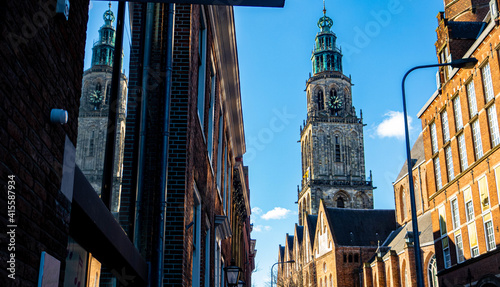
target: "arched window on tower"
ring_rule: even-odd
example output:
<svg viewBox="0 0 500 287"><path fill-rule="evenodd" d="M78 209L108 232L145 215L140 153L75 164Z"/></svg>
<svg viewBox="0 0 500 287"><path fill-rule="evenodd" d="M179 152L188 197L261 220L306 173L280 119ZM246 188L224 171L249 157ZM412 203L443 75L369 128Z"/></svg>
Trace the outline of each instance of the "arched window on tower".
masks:
<svg viewBox="0 0 500 287"><path fill-rule="evenodd" d="M327 57L327 70L330 71L334 70L333 67L332 57L333 56L329 55Z"/></svg>
<svg viewBox="0 0 500 287"><path fill-rule="evenodd" d="M406 198L405 190L401 186L401 196L400 201L401 199L400 207L401 205L401 211L402 221L404 221L406 219L407 215Z"/></svg>
<svg viewBox="0 0 500 287"><path fill-rule="evenodd" d="M335 136L335 161L337 162L341 162L341 154L339 137L337 136Z"/></svg>
<svg viewBox="0 0 500 287"><path fill-rule="evenodd" d="M318 110L323 110L324 108L324 97L323 92L324 91L320 90L318 92L317 102L318 106Z"/></svg>
<svg viewBox="0 0 500 287"><path fill-rule="evenodd" d="M111 96L111 84L109 84L107 85L106 94L106 98L105 103L108 104L109 104L109 99Z"/></svg>
<svg viewBox="0 0 500 287"><path fill-rule="evenodd" d="M339 208L343 208L345 207L344 200L341 196L339 198L338 196L337 203L337 207Z"/></svg>
<svg viewBox="0 0 500 287"><path fill-rule="evenodd" d="M97 83L96 86L95 90L101 92L102 88L101 84L99 83Z"/></svg>

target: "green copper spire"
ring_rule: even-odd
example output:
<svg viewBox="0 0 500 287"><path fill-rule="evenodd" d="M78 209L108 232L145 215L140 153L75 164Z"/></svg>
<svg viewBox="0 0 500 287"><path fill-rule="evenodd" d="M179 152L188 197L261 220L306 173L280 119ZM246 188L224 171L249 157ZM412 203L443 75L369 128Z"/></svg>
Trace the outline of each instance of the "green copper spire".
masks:
<svg viewBox="0 0 500 287"><path fill-rule="evenodd" d="M115 19L114 14L111 9L111 2L109 2L109 9L104 12L103 16L104 24L99 30L99 40L94 43L92 50L93 50L92 57L92 66L97 65L105 65L111 67L113 64L113 59L115 40L115 29L113 23Z"/></svg>
<svg viewBox="0 0 500 287"><path fill-rule="evenodd" d="M336 35L330 30L333 25L333 21L330 17L326 16L326 8L324 3L323 16L318 20L317 25L320 29L320 32L316 35L314 48L311 59L313 66L313 74L317 74L323 72L331 72L335 71L342 72L342 57L341 50L336 45Z"/></svg>

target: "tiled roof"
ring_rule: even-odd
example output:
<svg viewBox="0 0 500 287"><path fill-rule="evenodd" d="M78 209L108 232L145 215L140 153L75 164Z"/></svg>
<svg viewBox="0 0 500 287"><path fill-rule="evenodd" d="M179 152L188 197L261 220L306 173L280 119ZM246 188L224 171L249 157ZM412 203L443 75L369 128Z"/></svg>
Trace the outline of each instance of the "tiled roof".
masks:
<svg viewBox="0 0 500 287"><path fill-rule="evenodd" d="M479 35L487 24L483 22L475 22L449 21L447 24L449 30L449 34L451 39L477 39Z"/></svg>
<svg viewBox="0 0 500 287"><path fill-rule="evenodd" d="M377 246L378 241L383 241L397 227L394 210L353 209L339 208L327 208L326 212L336 245L345 246Z"/></svg>

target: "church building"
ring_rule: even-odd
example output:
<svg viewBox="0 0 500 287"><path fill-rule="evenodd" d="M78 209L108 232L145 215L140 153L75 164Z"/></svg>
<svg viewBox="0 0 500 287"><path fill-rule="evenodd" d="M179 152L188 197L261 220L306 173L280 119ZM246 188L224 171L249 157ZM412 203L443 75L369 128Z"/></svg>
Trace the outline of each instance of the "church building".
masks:
<svg viewBox="0 0 500 287"><path fill-rule="evenodd" d="M312 64L312 74L306 83L307 107L307 118L300 130L300 136L302 160L302 174L301 187L298 191L299 219L293 235L286 234L285 245L279 248L279 262L294 261L278 265L277 286L361 286L362 280L363 263L373 257L379 245L397 226L394 210L374 210L372 179L366 180L363 137L363 124L362 113L358 116L354 107L351 90L352 86L351 78L343 74L341 49L336 46L336 35L331 30L333 22L323 9L323 15L316 24L320 29L315 38L315 44L311 58Z"/></svg>

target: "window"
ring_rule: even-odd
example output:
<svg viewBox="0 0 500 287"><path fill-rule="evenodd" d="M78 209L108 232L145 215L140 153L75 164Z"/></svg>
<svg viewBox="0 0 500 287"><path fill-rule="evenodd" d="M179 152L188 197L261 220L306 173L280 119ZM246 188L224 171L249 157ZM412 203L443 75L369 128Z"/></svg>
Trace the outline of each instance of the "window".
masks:
<svg viewBox="0 0 500 287"><path fill-rule="evenodd" d="M461 110L460 97L458 96L453 99L453 106L454 110L455 122L456 129L457 131L462 129L463 127L462 115Z"/></svg>
<svg viewBox="0 0 500 287"><path fill-rule="evenodd" d="M492 104L487 110L490 132L491 137L492 147L494 147L500 143L500 139L498 123L498 118L497 116L495 104Z"/></svg>
<svg viewBox="0 0 500 287"><path fill-rule="evenodd" d="M469 239L471 250L471 257L475 257L479 255L478 243L477 238L477 233L475 223L473 220L468 226Z"/></svg>
<svg viewBox="0 0 500 287"><path fill-rule="evenodd" d="M338 208L342 208L346 207L344 205L344 199L341 197L340 196L337 200L337 206Z"/></svg>
<svg viewBox="0 0 500 287"><path fill-rule="evenodd" d="M463 133L458 136L458 145L460 161L461 170L462 172L466 170L468 167L467 153L466 149L465 140L464 134Z"/></svg>
<svg viewBox="0 0 500 287"><path fill-rule="evenodd" d="M94 147L95 135L95 131L92 131L89 143L88 156L94 156Z"/></svg>
<svg viewBox="0 0 500 287"><path fill-rule="evenodd" d="M213 134L214 118L215 102L216 80L215 68L213 66L211 70L210 81L211 90L210 94L209 103L208 126L207 143L207 148L210 162L212 162L213 156Z"/></svg>
<svg viewBox="0 0 500 287"><path fill-rule="evenodd" d="M437 138L436 127L435 123L432 123L430 127L431 138L431 142L432 152L434 154L438 152L438 143Z"/></svg>
<svg viewBox="0 0 500 287"><path fill-rule="evenodd" d="M455 234L455 242L457 254L457 259L458 263L460 263L464 261L463 245L462 238L460 231L457 231Z"/></svg>
<svg viewBox="0 0 500 287"><path fill-rule="evenodd" d="M406 219L407 215L406 200L406 194L404 190L405 189L402 189L401 196L401 201L402 201L401 203L403 212L403 216L402 220Z"/></svg>
<svg viewBox="0 0 500 287"><path fill-rule="evenodd" d="M479 121L477 120L472 123L473 135L473 139L475 156L475 160L476 160L480 159L483 155L483 150L482 146L480 128Z"/></svg>
<svg viewBox="0 0 500 287"><path fill-rule="evenodd" d="M467 99L468 97L469 108L470 118L474 117L477 113L476 95L475 92L474 83L475 82L471 81L467 84Z"/></svg>
<svg viewBox="0 0 500 287"><path fill-rule="evenodd" d="M460 224L459 212L458 207L458 202L456 198L451 201L451 209L452 217L453 229L455 229L459 228Z"/></svg>
<svg viewBox="0 0 500 287"><path fill-rule="evenodd" d="M204 273L205 279L205 286L209 286L210 282L210 238L210 229L208 229L205 238L205 275Z"/></svg>
<svg viewBox="0 0 500 287"><path fill-rule="evenodd" d="M434 160L435 175L436 185L436 189L438 190L442 188L442 183L440 167L439 157L436 157Z"/></svg>
<svg viewBox="0 0 500 287"><path fill-rule="evenodd" d="M453 180L455 176L454 174L453 161L451 147L449 146L448 145L445 149L446 160L446 164L448 177L448 181L449 181Z"/></svg>
<svg viewBox="0 0 500 287"><path fill-rule="evenodd" d="M439 216L440 234L442 236L446 236L447 232L446 220L445 207L443 204L438 210Z"/></svg>
<svg viewBox="0 0 500 287"><path fill-rule="evenodd" d="M324 97L323 92L324 91L320 90L318 92L318 103L317 101L318 106L318 110L323 110L324 108Z"/></svg>
<svg viewBox="0 0 500 287"><path fill-rule="evenodd" d="M437 273L437 267L435 255L433 255L429 262L427 273L428 272L429 287L437 287L439 286L438 282Z"/></svg>
<svg viewBox="0 0 500 287"><path fill-rule="evenodd" d="M485 233L486 239L486 246L488 251L495 249L496 245L495 246L494 229L491 217L491 213L486 214L483 219L485 223L484 224Z"/></svg>
<svg viewBox="0 0 500 287"><path fill-rule="evenodd" d="M216 240L215 245L215 256L214 261L215 259L214 266L214 275L215 279L214 286L218 286L216 287L222 286L221 283L221 278L223 277L221 271L221 250L220 241L218 240ZM208 285L204 285L206 286L210 286L209 283Z"/></svg>
<svg viewBox="0 0 500 287"><path fill-rule="evenodd" d="M471 192L471 188L469 187L465 190L464 191L464 198L466 213L466 221L469 222L473 220L474 218L474 212L472 198Z"/></svg>
<svg viewBox="0 0 500 287"><path fill-rule="evenodd" d="M194 200L193 211L192 209L193 215L192 227L193 233L193 239L192 244L193 250L192 273L192 287L200 287L200 279L201 273L200 275L201 257L201 199L195 182L194 186L194 190L193 194Z"/></svg>
<svg viewBox="0 0 500 287"><path fill-rule="evenodd" d="M219 192L223 192L223 187L221 186L222 176L222 167L223 161L222 163L223 155L223 116L222 111L220 111L219 116L219 129L218 140L217 161L217 185Z"/></svg>
<svg viewBox="0 0 500 287"><path fill-rule="evenodd" d="M200 24L198 50L198 80L197 84L198 88L197 95L197 104L198 114L202 129L203 130L204 125L204 121L205 97L205 91L206 69L206 40L207 34L205 14L201 7L200 20Z"/></svg>
<svg viewBox="0 0 500 287"><path fill-rule="evenodd" d="M341 162L341 154L339 138L338 136L335 136L335 161L337 162Z"/></svg>
<svg viewBox="0 0 500 287"><path fill-rule="evenodd" d="M494 98L494 94L493 89L489 63L487 63L481 70L483 83L484 91L486 102L488 102Z"/></svg>
<svg viewBox="0 0 500 287"><path fill-rule="evenodd" d="M442 64L446 63L451 62L451 55L447 46L443 48L440 53L440 59ZM451 74L452 68L451 66L445 66L447 67L443 67L444 78L446 82L447 79L448 80Z"/></svg>
<svg viewBox="0 0 500 287"><path fill-rule="evenodd" d="M489 199L488 189L486 176L484 176L478 180L478 187L480 194L480 200L482 211L484 212L488 210L490 206Z"/></svg>
<svg viewBox="0 0 500 287"><path fill-rule="evenodd" d="M496 188L497 188L499 200L500 202L500 166L497 166L495 169Z"/></svg>
<svg viewBox="0 0 500 287"><path fill-rule="evenodd" d="M226 141L226 145L224 148L224 153L223 151L224 157L224 161L223 159L224 167L224 177L223 196L223 207L225 214L228 214L227 211L228 202L227 204L228 190L228 178L229 178L228 174L228 170L227 151L227 143Z"/></svg>
<svg viewBox="0 0 500 287"><path fill-rule="evenodd" d="M451 258L450 254L449 241L448 237L446 237L442 239L443 248L443 252L444 262L445 268L450 268L451 266Z"/></svg>
<svg viewBox="0 0 500 287"><path fill-rule="evenodd" d="M445 143L449 141L450 139L449 127L447 111L445 109L441 114L442 128L443 136L443 140Z"/></svg>

